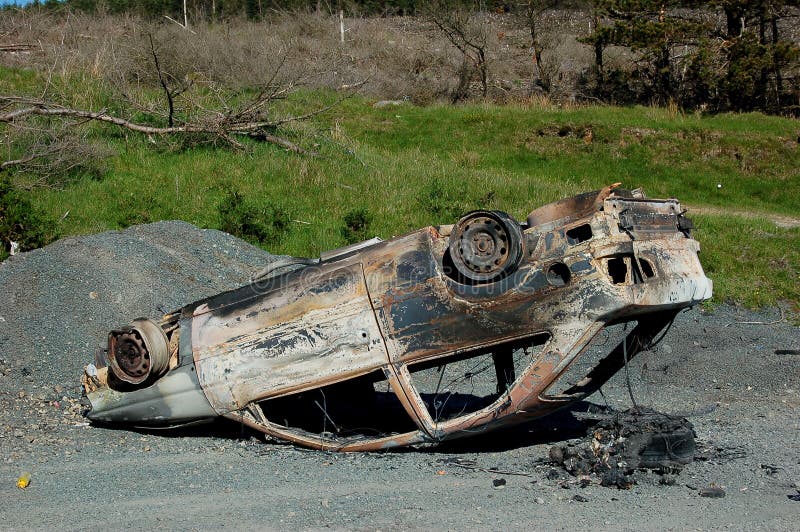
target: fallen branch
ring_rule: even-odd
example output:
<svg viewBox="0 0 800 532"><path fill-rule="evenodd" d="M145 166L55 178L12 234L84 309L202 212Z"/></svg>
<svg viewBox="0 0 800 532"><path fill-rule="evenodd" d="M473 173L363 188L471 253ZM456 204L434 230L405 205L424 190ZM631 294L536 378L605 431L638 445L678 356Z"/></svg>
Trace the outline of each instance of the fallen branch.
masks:
<svg viewBox="0 0 800 532"><path fill-rule="evenodd" d="M37 47L35 45L22 43L12 44L0 45L0 52L21 52L32 51Z"/></svg>
<svg viewBox="0 0 800 532"><path fill-rule="evenodd" d="M773 321L766 322L764 321L736 321L726 324L725 327L730 327L728 326L736 324L755 325L774 325L780 323L784 321L784 312L782 307L777 307L779 308L780 316L779 318Z"/></svg>
<svg viewBox="0 0 800 532"><path fill-rule="evenodd" d="M92 111L70 108L54 103L32 98L0 95L0 104L13 104L21 107L0 115L0 123L11 123L29 116L53 116L86 119L107 123L136 132L149 135L194 134L210 134L238 148L243 146L230 135L242 135L277 145L299 154L317 156L318 153L307 150L285 138L275 135L269 131L289 122L303 120L330 109L332 105L301 116L289 117L273 121L244 121L239 115L221 117L207 124L192 123L162 127L144 125L110 114L106 110Z"/></svg>
<svg viewBox="0 0 800 532"><path fill-rule="evenodd" d="M44 187L60 187L75 175L82 174L99 175L103 168L102 162L111 152L102 145L92 143L76 127L86 121L76 120L66 120L61 124L50 124L46 129L29 124L12 126L17 130L6 135L12 144L22 134L24 150L13 150L19 154L16 158L0 162L0 172L13 169L20 169L28 174L28 178L15 184L16 188L25 189Z"/></svg>
<svg viewBox="0 0 800 532"><path fill-rule="evenodd" d="M3 161L0 165L0 170L4 170L11 167L16 166L22 165L32 161L43 156L40 154L32 154L18 159Z"/></svg>
<svg viewBox="0 0 800 532"><path fill-rule="evenodd" d="M164 19L165 18L171 22L172 22L185 30L189 31L191 33L196 35L196 32L192 30L183 24L170 17L166 15L164 15Z"/></svg>
<svg viewBox="0 0 800 532"><path fill-rule="evenodd" d="M534 475L530 473L519 471L511 471L494 468L486 468L468 464L464 464L456 462L450 462L446 464L464 469L475 471L501 475L518 476L530 477Z"/></svg>

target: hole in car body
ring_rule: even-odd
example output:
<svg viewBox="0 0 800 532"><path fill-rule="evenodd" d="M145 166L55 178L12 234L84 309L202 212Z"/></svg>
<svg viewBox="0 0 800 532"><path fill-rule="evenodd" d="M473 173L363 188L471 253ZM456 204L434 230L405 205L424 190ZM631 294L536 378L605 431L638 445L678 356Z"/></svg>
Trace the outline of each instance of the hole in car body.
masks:
<svg viewBox="0 0 800 532"><path fill-rule="evenodd" d="M550 338L549 333L540 333L524 339L507 342L483 349L438 358L409 365L408 369L411 379L411 383L435 424L471 414L489 406L510 390L518 379L538 356Z"/></svg>
<svg viewBox="0 0 800 532"><path fill-rule="evenodd" d="M588 224L582 224L566 231L567 242L571 245L575 245L590 240L593 235L591 226Z"/></svg>
<svg viewBox="0 0 800 532"><path fill-rule="evenodd" d="M563 263L557 262L548 267L546 277L548 282L551 286L558 287L566 286L570 282L571 276L569 268Z"/></svg>
<svg viewBox="0 0 800 532"><path fill-rule="evenodd" d="M356 436L373 438L405 433L416 430L417 426L408 415L381 370L377 370L368 374L341 382L286 396L262 401L258 403L267 420L282 427L333 439Z"/></svg>

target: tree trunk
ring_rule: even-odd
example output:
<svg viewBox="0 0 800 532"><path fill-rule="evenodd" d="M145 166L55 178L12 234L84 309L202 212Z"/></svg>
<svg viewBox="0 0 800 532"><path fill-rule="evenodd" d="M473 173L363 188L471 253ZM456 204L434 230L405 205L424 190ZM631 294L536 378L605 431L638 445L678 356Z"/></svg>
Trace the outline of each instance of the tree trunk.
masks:
<svg viewBox="0 0 800 532"><path fill-rule="evenodd" d="M744 28L743 12L736 6L731 5L730 3L725 3L724 10L726 19L727 39L735 39L741 36Z"/></svg>
<svg viewBox="0 0 800 532"><path fill-rule="evenodd" d="M655 88L656 96L660 99L660 103L664 104L668 103L673 96L672 89L672 79L670 55L671 49L669 45L666 45L661 48L655 63L656 70L655 81Z"/></svg>
<svg viewBox="0 0 800 532"><path fill-rule="evenodd" d="M775 75L776 109L779 114L782 109L782 104L781 100L783 93L783 81L780 63L776 53L776 48L779 42L778 17L774 11L774 8L771 8L771 23L773 63L774 75Z"/></svg>
<svg viewBox="0 0 800 532"><path fill-rule="evenodd" d="M604 65L603 60L604 44L601 39L597 38L594 42L594 52L596 76L598 81L598 86L604 82ZM599 27L599 18L596 14L593 18L592 22L596 33Z"/></svg>
<svg viewBox="0 0 800 532"><path fill-rule="evenodd" d="M486 60L485 56L485 52L483 48L478 48L479 62L479 68L481 81L482 95L485 100L488 94L488 76Z"/></svg>
<svg viewBox="0 0 800 532"><path fill-rule="evenodd" d="M756 96L763 108L769 107L769 93L768 86L769 82L768 78L770 69L766 62L760 69L757 92ZM766 35L767 17L765 2L761 0L758 5L759 43L765 52L768 50Z"/></svg>
<svg viewBox="0 0 800 532"><path fill-rule="evenodd" d="M542 77L541 66L541 62L542 48L539 42L536 24L536 9L534 0L529 0L527 10L527 18L531 39L531 43L533 66L533 73L531 83L531 88L539 87L549 92L549 83L545 82Z"/></svg>

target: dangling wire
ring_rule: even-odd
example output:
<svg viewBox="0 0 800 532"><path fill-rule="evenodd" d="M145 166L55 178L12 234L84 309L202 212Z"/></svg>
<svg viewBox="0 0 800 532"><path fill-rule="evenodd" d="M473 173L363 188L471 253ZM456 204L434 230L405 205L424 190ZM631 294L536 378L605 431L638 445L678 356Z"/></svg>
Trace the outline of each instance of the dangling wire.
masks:
<svg viewBox="0 0 800 532"><path fill-rule="evenodd" d="M606 397L604 393L603 394L602 386L597 390L604 402L607 410L611 408Z"/></svg>
<svg viewBox="0 0 800 532"><path fill-rule="evenodd" d="M635 410L639 411L639 407L634 397L634 396L630 379L630 375L627 351L628 336L626 335L623 341L623 352L625 373L627 389L632 403ZM627 330L627 322L625 325L625 330Z"/></svg>
<svg viewBox="0 0 800 532"><path fill-rule="evenodd" d="M323 433L327 432L327 428L326 423L328 420L332 424L335 431L337 432L341 431L334 421L329 415L327 411L327 403L326 398L324 392L320 389L323 401L322 406L316 399L314 402L316 406L320 409L323 414Z"/></svg>

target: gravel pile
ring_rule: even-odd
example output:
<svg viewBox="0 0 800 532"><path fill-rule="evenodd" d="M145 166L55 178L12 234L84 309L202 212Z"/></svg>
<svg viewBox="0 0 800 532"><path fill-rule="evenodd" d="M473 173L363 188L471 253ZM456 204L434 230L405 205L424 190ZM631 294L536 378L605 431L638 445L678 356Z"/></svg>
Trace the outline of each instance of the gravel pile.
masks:
<svg viewBox="0 0 800 532"><path fill-rule="evenodd" d="M44 248L16 256L0 264L0 282L4 298L0 306L0 372L10 371L10 375L21 379L0 378L0 390L13 391L35 389L40 386L75 388L84 365L92 361L96 347L104 343L109 330L140 316L156 317L191 302L246 283L252 274L270 262L271 255L231 235L215 230L204 230L181 221L168 221L133 227L123 230L60 240Z"/></svg>

